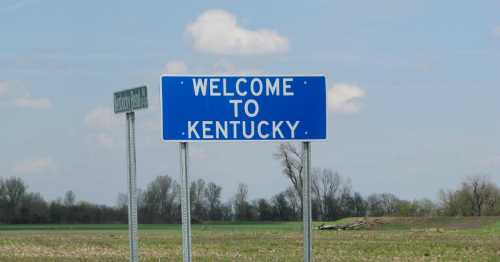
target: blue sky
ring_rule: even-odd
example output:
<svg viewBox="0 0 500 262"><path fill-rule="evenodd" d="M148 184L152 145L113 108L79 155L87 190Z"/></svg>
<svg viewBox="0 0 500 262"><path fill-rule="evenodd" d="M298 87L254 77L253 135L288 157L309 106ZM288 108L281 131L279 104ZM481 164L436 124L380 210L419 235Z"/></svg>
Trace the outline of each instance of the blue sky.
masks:
<svg viewBox="0 0 500 262"><path fill-rule="evenodd" d="M336 169L341 175L351 178L354 189L366 195L373 192L391 192L408 199L427 197L435 200L439 188L455 188L466 175L485 174L500 184L500 73L500 3L496 1L465 2L447 1L274 1L185 1L174 3L163 1L17 1L8 0L0 2L0 115L4 121L0 130L0 176L19 176L27 181L31 189L53 199L72 188L80 199L113 204L118 193L126 191L124 117L111 114L112 92L144 84L150 87L152 105L149 110L138 112L138 183L143 188L156 176L164 174L178 177L178 144L161 142L158 91L161 73L169 72L192 73L325 74L329 82L329 141L313 143L313 166ZM287 186L287 181L280 173L279 163L272 158L277 143L206 143L192 145L192 178L202 178L223 185L226 200L233 194L239 182L247 183L252 197L268 197ZM242 42L230 45L237 36Z"/></svg>

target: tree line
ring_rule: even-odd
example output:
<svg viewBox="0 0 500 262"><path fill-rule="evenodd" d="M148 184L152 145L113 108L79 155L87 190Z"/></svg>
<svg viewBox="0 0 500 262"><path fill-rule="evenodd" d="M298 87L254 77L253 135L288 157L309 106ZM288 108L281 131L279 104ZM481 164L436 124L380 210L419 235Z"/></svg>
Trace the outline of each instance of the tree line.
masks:
<svg viewBox="0 0 500 262"><path fill-rule="evenodd" d="M439 200L435 202L427 199L409 201L401 199L390 193L372 194L365 197L358 192L353 191L350 179L342 176L330 169L315 168L312 172L312 214L314 220L331 221L346 217L383 216L467 216L500 215L500 188L485 176L476 176L465 179L457 190L440 190ZM283 168L282 173L291 182L289 187L269 198L250 199L247 185L239 183L236 193L228 201L221 198L223 188L215 183L199 179L190 183L190 198L193 224L209 221L294 221L302 219L302 154L293 144L285 143L280 145L274 157L281 162ZM0 178L0 223L17 224L35 224L52 223L56 224L127 223L127 208L128 198L126 194L119 194L115 206L100 205L78 200L73 191L67 191L62 198L48 202L38 193L29 192L28 187L21 178L13 177L7 179ZM180 184L173 178L167 175L156 177L145 189L138 192L138 215L140 223L179 223L181 219L180 194Z"/></svg>
<svg viewBox="0 0 500 262"><path fill-rule="evenodd" d="M353 193L349 180L328 169L318 169L314 171L312 198L312 212L314 220L330 221L346 217L383 216L467 216L500 215L500 189L485 177L468 177L457 190L440 191L440 200L436 202L426 199L410 201L401 199L390 193L372 194L366 197L357 192ZM127 206L128 198L126 194L119 194L116 206L97 205L84 201L77 201L73 191L67 191L62 198L52 201L47 201L38 193L29 192L26 184L20 178L12 177L0 180L0 223L17 224L42 224L46 223L69 224L127 223ZM264 198L249 200L248 185L239 184L235 195L228 201L221 200L222 187L212 182L199 179L192 182L190 188L190 197L193 223L202 223L208 221L296 221L302 218L300 198L292 186L268 199ZM180 195L180 187L176 180L168 176L158 176L143 190L139 190L138 209L140 223L179 223L181 218Z"/></svg>

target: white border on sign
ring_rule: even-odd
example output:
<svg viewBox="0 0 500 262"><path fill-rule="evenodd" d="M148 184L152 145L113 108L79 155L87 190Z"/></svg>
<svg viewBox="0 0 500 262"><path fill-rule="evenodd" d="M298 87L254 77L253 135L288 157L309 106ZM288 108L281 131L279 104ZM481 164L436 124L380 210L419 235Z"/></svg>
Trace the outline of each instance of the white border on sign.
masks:
<svg viewBox="0 0 500 262"><path fill-rule="evenodd" d="M160 108L161 112L160 116L161 130L161 141L169 143L169 142L178 143L184 142L189 143L208 143L221 142L225 143L232 142L323 142L328 140L328 121L329 117L328 102L328 95L327 76L320 74L303 74L305 75L291 74L274 75L268 74L264 75L262 74L258 74L250 76L233 74L222 74L218 75L214 74L161 74L160 79L159 91L160 97ZM223 140L211 139L179 140L168 140L164 139L163 117L163 103L162 82L162 78L167 76L180 77L190 77L194 76L207 77L267 77L271 76L278 77L324 77L325 81L325 107L326 112L325 117L325 125L326 131L324 139L255 139L227 139Z"/></svg>

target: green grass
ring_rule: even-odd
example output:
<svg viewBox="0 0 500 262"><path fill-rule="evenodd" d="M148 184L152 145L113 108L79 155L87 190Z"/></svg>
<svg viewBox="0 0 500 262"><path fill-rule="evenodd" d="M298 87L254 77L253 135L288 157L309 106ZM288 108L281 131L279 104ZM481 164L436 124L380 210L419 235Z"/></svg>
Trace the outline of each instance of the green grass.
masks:
<svg viewBox="0 0 500 262"><path fill-rule="evenodd" d="M260 231L273 230L284 231L297 230L301 227L301 223L291 222L269 222L265 223L221 223L199 224L193 224L192 226L193 230L208 231ZM4 225L0 224L0 231L119 231L128 230L128 226L125 224L82 224L44 225L45 224L37 225ZM181 229L181 224L139 224L139 230L158 230L177 231Z"/></svg>
<svg viewBox="0 0 500 262"><path fill-rule="evenodd" d="M384 224L366 230L338 232L314 230L314 239L313 250L315 261L500 261L500 217L487 217L485 218L384 218ZM128 251L127 225L0 225L0 261L127 261ZM254 223L200 224L193 225L193 261L302 261L302 225L299 221L290 223ZM140 247L141 261L181 261L181 242L180 225L140 225ZM350 218L335 223L346 223L360 218Z"/></svg>

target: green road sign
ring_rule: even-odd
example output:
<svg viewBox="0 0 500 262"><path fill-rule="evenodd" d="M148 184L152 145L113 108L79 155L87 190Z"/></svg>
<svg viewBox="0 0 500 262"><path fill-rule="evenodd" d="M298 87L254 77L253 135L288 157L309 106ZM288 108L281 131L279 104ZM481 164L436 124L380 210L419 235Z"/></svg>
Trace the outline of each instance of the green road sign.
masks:
<svg viewBox="0 0 500 262"><path fill-rule="evenodd" d="M144 86L125 90L114 93L114 112L117 113L127 112L131 112L135 110L146 108L148 107L147 90L147 86Z"/></svg>

